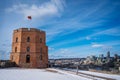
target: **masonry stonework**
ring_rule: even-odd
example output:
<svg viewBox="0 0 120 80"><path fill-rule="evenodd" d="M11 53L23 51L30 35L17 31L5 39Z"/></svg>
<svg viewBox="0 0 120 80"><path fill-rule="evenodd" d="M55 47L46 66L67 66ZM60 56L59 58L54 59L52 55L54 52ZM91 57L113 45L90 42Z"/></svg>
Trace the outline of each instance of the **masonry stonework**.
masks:
<svg viewBox="0 0 120 80"><path fill-rule="evenodd" d="M16 63L19 67L32 68L44 68L48 67L48 47L46 45L46 36L45 32L34 28L29 28L31 29L25 28L19 28L21 29L14 30L13 35L12 47L12 51L10 57L10 59L11 61Z"/></svg>

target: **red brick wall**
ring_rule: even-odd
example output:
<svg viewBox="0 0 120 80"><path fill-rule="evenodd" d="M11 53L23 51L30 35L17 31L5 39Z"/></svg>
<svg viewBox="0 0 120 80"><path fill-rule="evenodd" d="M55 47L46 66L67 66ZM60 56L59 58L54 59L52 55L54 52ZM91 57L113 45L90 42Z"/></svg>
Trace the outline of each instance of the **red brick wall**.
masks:
<svg viewBox="0 0 120 80"><path fill-rule="evenodd" d="M44 31L41 31L37 29L31 28L30 29L26 28L19 28L21 29L14 30L13 36L12 49L11 55L10 57L11 61L16 62L17 65L21 67L36 68L46 68L48 65L48 47L46 45L46 36ZM26 55L30 55L30 63L26 63ZM29 47L30 47L30 52L27 52L26 48ZM30 42L27 42L27 37L30 37ZM17 47L17 52L15 52L15 47ZM40 38L42 39L42 43L40 43ZM42 60L40 59L40 55L42 55ZM18 38L18 42L16 42L16 38ZM42 48L42 54L40 50L40 49Z"/></svg>

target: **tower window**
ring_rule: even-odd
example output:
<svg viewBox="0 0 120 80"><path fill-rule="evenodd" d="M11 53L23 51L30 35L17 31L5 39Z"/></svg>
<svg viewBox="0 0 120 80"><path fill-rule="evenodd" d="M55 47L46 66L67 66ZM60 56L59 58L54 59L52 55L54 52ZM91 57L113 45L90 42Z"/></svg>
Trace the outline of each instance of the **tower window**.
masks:
<svg viewBox="0 0 120 80"><path fill-rule="evenodd" d="M16 42L18 42L18 36L16 39Z"/></svg>
<svg viewBox="0 0 120 80"><path fill-rule="evenodd" d="M28 47L26 48L27 52L30 52L30 47Z"/></svg>
<svg viewBox="0 0 120 80"><path fill-rule="evenodd" d="M27 42L30 42L30 37L27 37Z"/></svg>
<svg viewBox="0 0 120 80"><path fill-rule="evenodd" d="M13 54L11 57L11 60L13 60Z"/></svg>
<svg viewBox="0 0 120 80"><path fill-rule="evenodd" d="M40 48L40 60L42 60L42 48Z"/></svg>
<svg viewBox="0 0 120 80"><path fill-rule="evenodd" d="M40 60L42 60L42 55L40 55Z"/></svg>
<svg viewBox="0 0 120 80"><path fill-rule="evenodd" d="M42 55L42 48L40 48L40 52Z"/></svg>
<svg viewBox="0 0 120 80"><path fill-rule="evenodd" d="M30 63L30 55L26 55L26 63Z"/></svg>
<svg viewBox="0 0 120 80"><path fill-rule="evenodd" d="M40 38L40 43L42 43L42 38Z"/></svg>
<svg viewBox="0 0 120 80"><path fill-rule="evenodd" d="M15 47L15 52L17 52L17 47Z"/></svg>

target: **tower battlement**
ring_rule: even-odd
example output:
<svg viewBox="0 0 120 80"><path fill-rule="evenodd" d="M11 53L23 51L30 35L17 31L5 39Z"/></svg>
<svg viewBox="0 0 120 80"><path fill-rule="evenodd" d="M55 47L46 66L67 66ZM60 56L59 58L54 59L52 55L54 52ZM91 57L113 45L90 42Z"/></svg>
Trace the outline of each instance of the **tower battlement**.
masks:
<svg viewBox="0 0 120 80"><path fill-rule="evenodd" d="M41 32L45 33L46 32L35 28L20 28L15 30L14 29L14 34L15 32L19 32L30 31L34 31Z"/></svg>

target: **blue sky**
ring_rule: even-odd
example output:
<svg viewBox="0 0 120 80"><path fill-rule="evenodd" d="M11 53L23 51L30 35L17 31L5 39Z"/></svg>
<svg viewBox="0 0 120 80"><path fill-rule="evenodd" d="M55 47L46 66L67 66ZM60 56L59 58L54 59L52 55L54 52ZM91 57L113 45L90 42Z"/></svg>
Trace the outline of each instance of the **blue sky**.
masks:
<svg viewBox="0 0 120 80"><path fill-rule="evenodd" d="M118 0L1 0L0 3L0 54L0 58L9 59L9 55L11 51L12 35L13 30L19 28L26 27L31 28L31 27L40 29L46 31L47 39L47 44L49 48L49 58L78 57L85 57L89 55L94 55L98 56L99 54L103 54L106 56L107 51L110 51L112 56L116 53L120 55L120 1ZM28 16L30 15L32 16L32 20L27 20L27 16Z"/></svg>

